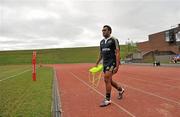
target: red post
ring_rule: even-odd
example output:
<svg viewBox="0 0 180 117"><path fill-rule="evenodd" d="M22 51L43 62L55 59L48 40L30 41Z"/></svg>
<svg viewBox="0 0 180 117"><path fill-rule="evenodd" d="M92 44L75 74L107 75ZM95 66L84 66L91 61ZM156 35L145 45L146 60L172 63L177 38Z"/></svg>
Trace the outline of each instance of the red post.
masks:
<svg viewBox="0 0 180 117"><path fill-rule="evenodd" d="M32 80L35 81L36 81L36 51L33 51L32 62Z"/></svg>

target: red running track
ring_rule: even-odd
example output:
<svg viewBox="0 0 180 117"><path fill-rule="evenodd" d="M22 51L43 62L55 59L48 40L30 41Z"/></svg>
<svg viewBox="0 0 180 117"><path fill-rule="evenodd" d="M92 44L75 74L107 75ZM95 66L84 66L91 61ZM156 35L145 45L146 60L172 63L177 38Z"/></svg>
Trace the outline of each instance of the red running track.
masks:
<svg viewBox="0 0 180 117"><path fill-rule="evenodd" d="M63 113L62 114L63 117L180 117L180 68L166 67L139 66L121 65L117 74L113 76L113 79L123 86L125 89L124 97L121 101L117 99L117 92L114 88L112 91L112 102L113 102L110 106L103 108L99 107L100 102L104 99L105 89L103 80L101 80L99 85L96 89L91 86L88 80L88 69L95 64L60 64L58 65L53 65L54 69L55 68L59 86L59 91L61 99L61 104Z"/></svg>

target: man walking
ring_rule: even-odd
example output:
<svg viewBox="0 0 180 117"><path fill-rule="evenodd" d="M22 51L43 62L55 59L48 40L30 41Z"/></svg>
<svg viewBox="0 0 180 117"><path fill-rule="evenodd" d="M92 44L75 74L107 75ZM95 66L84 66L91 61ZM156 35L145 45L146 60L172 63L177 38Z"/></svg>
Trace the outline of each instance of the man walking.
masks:
<svg viewBox="0 0 180 117"><path fill-rule="evenodd" d="M98 65L102 58L103 60L103 66L104 78L106 90L106 96L105 98L100 105L100 107L104 107L109 105L110 103L111 105L111 88L112 86L117 89L118 93L118 99L122 99L123 93L124 93L124 89L119 86L116 82L112 80L112 76L116 73L117 73L120 63L120 49L118 40L111 36L111 34L112 30L110 26L106 25L104 26L103 27L102 32L104 39L103 38L100 42L100 52L99 57L96 63L96 67Z"/></svg>

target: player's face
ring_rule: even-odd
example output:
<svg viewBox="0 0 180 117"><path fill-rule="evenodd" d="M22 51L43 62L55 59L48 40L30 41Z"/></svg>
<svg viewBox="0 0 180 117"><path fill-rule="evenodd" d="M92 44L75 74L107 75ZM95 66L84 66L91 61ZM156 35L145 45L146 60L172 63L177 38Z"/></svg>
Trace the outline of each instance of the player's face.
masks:
<svg viewBox="0 0 180 117"><path fill-rule="evenodd" d="M107 27L105 27L102 29L102 33L105 38L108 38L110 36L110 32Z"/></svg>

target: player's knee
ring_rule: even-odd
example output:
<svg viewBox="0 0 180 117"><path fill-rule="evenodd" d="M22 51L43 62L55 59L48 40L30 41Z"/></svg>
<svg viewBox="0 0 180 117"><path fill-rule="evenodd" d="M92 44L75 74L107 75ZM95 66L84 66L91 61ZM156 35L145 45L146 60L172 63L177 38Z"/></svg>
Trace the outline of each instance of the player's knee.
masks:
<svg viewBox="0 0 180 117"><path fill-rule="evenodd" d="M105 73L104 79L105 83L111 83L111 79L110 75L106 74Z"/></svg>
<svg viewBox="0 0 180 117"><path fill-rule="evenodd" d="M106 79L110 79L110 75L109 74L105 74L104 77Z"/></svg>
<svg viewBox="0 0 180 117"><path fill-rule="evenodd" d="M108 78L104 78L105 83L111 83L111 80Z"/></svg>

